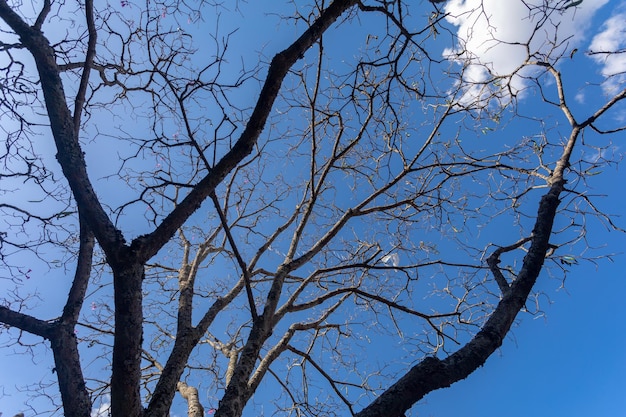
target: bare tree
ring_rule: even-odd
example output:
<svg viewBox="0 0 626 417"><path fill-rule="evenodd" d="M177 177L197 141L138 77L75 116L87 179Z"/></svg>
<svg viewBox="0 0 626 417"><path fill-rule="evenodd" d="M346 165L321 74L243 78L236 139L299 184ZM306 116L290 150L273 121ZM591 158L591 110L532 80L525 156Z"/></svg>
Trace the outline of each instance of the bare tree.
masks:
<svg viewBox="0 0 626 417"><path fill-rule="evenodd" d="M49 387L48 395L65 416L91 416L94 405L110 397L110 416L168 416L179 393L191 417L214 410L216 416L257 415L256 401L283 415L401 416L428 393L470 376L501 344L519 312L524 310L543 269L566 273L569 265L585 256L571 254L586 247L587 224L597 220L617 229L587 192L585 180L600 166L613 163L599 137L626 129L607 114L623 104L626 88L614 90L601 106L575 117L559 64L569 58L568 40L556 36L537 50L533 38L546 31L558 33L558 16L574 5L569 0L528 6L528 15L537 25L523 46L527 54L519 66L502 75L474 57L456 36L440 1L423 2L336 0L292 5L294 13L258 16L278 25L277 36L299 35L279 53L239 44L222 15L245 14L247 4L217 5L172 1L103 3L42 1L38 6L0 0L3 40L2 128L6 137L3 167L1 258L13 289L3 298L0 314L9 346L33 350L22 334L40 336L52 350L60 404ZM30 264L55 276L69 290L55 318L33 313L37 282ZM455 45L456 61L441 57L441 37ZM518 97L533 92L543 103L527 109ZM482 82L470 77L478 65L491 75ZM589 160L577 150L591 146L602 156ZM478 137L499 138L485 146ZM248 47L257 56L239 56ZM44 144L51 134L55 150Z"/></svg>

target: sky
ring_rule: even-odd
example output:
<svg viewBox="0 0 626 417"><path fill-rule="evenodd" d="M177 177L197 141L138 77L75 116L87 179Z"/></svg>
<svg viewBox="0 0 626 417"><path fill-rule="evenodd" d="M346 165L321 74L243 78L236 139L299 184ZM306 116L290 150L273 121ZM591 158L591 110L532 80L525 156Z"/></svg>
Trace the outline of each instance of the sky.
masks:
<svg viewBox="0 0 626 417"><path fill-rule="evenodd" d="M626 325L623 320L623 296L626 292L626 256L622 253L626 247L626 235L618 232L602 233L608 251L614 253L613 262L602 260L595 264L588 262L572 265L566 281L544 277L535 289L541 293L543 314L537 316L521 313L516 325L502 347L476 372L449 388L433 392L412 409L412 415L427 417L467 416L472 417L562 416L579 417L594 415L626 416ZM597 55L585 56L583 52L626 48L626 0L584 0L579 6L570 8L561 15L559 33L562 39L569 38L566 44L551 49L549 33L540 33L534 40L538 52L553 54L567 54L576 47L579 51L562 69L579 86L584 86L589 73L609 78L601 85L607 95L625 86L626 54L609 56ZM488 65L493 74L504 74L520 65L524 59L518 46L512 45L517 39L526 39L533 21L520 2L505 3L497 0L483 0L485 14L475 13L477 0L451 0L442 7L454 17L448 21L456 26L472 56L455 54L455 45L442 44L440 55L455 60L472 59ZM42 372L49 372L50 366L45 359L32 363L24 362L24 356L3 354L0 358L0 386L4 386L4 396L0 390L0 411L3 417L12 416L22 410L23 397L12 387L39 379ZM595 194L606 195L601 201L601 207L616 215L616 222L625 228L624 211L626 196L619 191L625 178L623 168L614 167L589 181ZM246 19L246 26L237 33L241 40L247 38L277 21L267 16L266 19ZM574 109L581 112L597 104L598 96L589 96L583 87L575 95ZM289 39L274 40L270 31L262 50L268 55L283 48ZM468 69L466 81L484 81L486 76L482 65ZM616 155L624 155L623 134L612 138ZM465 93L468 102L480 97L483 92L468 86ZM527 82L520 77L511 83L519 91L524 91ZM107 409L105 404L94 409L94 417L102 414ZM511 43L507 46L492 44L493 37ZM614 117L626 119L624 106ZM250 5L249 13L264 11ZM245 45L234 43L245 55ZM329 31L327 41L338 35ZM181 416L185 413L177 408L173 413ZM225 20L225 26L238 24ZM480 32L477 27L490 29ZM283 27L280 33L290 32ZM397 261L391 254L389 260Z"/></svg>

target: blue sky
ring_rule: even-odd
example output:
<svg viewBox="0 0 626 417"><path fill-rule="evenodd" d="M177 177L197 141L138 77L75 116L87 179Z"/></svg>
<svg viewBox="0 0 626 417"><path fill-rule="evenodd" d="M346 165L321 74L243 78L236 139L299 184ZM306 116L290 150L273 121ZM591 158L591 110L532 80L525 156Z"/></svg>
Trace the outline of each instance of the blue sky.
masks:
<svg viewBox="0 0 626 417"><path fill-rule="evenodd" d="M619 415L626 413L626 327L622 319L623 296L626 292L625 254L620 254L626 246L626 236L621 232L607 232L594 222L592 241L598 245L606 244L597 253L616 253L612 262L605 259L596 264L585 262L570 266L566 281L544 275L536 289L540 294L542 314L534 316L522 313L515 328L498 353L493 355L481 369L450 388L434 392L412 409L411 415L441 417L464 415L469 417L522 416L562 416ZM564 14L560 29L563 37L571 37L565 49L558 49L552 53L567 54L576 46L580 52L560 67L572 86L572 108L581 114L599 104L603 94L624 86L624 77L615 77L597 89L588 88L587 84L600 83L605 76L626 70L624 56L604 59L582 55L587 49L624 48L623 33L626 28L626 3L622 0L586 1ZM242 27L237 15L224 15L219 25L225 33L238 28L232 37L231 49L254 64L260 50L266 60L289 43L300 31L286 22L280 22L265 5L241 3L243 16L265 16L261 18L247 17ZM0 395L0 412L6 417L23 410L24 396L14 390L14 386L32 383L51 374L50 353L38 347L35 363L20 355L0 355L0 386L4 387L4 396ZM598 200L601 208L614 215L623 215L626 199L620 191L625 177L622 169L608 167L599 175L588 179L592 193L607 196ZM519 49L491 46L482 32L474 31L466 46L477 57L490 63L494 74L504 74L521 63ZM485 9L493 12L490 21L499 38L511 42L518 36L524 37L530 20L519 16L520 10L496 0L484 0ZM34 309L44 318L56 315L67 289L39 268L38 290L47 297ZM352 26L332 30L324 37L327 44L340 45L353 44L365 36L372 22L364 21L358 31ZM468 21L473 28L485 26L482 22L465 18L466 12L474 3L454 0L447 3L446 10L462 18L451 20L463 38ZM87 156L93 176L102 177L110 173L100 154L110 144L90 144ZM191 20L167 22L194 37L200 37L207 29ZM617 160L624 152L623 133L611 138ZM441 35L439 55L453 55L455 46L446 43L449 39ZM472 80L484 80L485 74L477 67L466 74ZM340 67L342 51L338 46L330 62ZM131 215L120 220L120 224L129 228L137 227ZM112 190L111 181L102 179L95 182L103 190ZM537 50L547 50L546 37L537 36ZM626 119L624 105L610 117ZM517 79L512 83L519 91L527 87L523 80ZM109 193L104 196L113 204L122 194ZM240 96L242 102L254 95L253 87ZM468 100L475 99L480 92L468 88ZM523 97L521 105L532 105L533 95ZM254 403L262 403L267 392L260 391ZM172 414L185 415L179 402ZM626 228L626 219L615 217L617 224ZM158 157L150 156L147 163L160 164ZM54 276L61 279L66 271L54 270ZM495 243L500 238L492 231L488 231ZM140 227L131 231L130 236L143 232ZM429 11L432 6L424 1L423 7ZM587 150L591 159L597 157ZM489 136L484 140L499 140ZM275 12L282 8L276 3ZM208 18L207 25L215 23Z"/></svg>

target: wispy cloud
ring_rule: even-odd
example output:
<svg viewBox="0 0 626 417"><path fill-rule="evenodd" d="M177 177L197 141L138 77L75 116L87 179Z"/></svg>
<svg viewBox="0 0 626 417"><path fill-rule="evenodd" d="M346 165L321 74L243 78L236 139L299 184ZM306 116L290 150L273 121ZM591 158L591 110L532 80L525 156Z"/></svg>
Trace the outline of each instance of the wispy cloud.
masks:
<svg viewBox="0 0 626 417"><path fill-rule="evenodd" d="M607 93L613 93L620 88L626 81L626 12L622 12L614 15L605 21L601 27L601 32L594 36L589 47L592 57L601 67L601 74L607 79L604 84L604 88ZM626 6L626 2L622 2L622 7ZM614 51L622 51L617 53Z"/></svg>
<svg viewBox="0 0 626 417"><path fill-rule="evenodd" d="M386 265L392 265L396 268L400 263L400 259L398 253L392 253L387 255L386 255L380 260Z"/></svg>
<svg viewBox="0 0 626 417"><path fill-rule="evenodd" d="M524 89L526 82L520 75L525 75L525 70L513 77L508 77L529 59L552 59L564 55L570 50L584 42L593 16L608 0L594 0L584 1L577 6L564 8L568 1L550 2L543 0L450 0L445 7L448 22L457 27L458 43L455 48L446 49L443 53L445 57L465 66L463 77L464 93L461 102L467 105L474 101L483 104L494 93L504 100L511 93L516 94ZM502 83L489 84L494 77L505 77ZM549 18L543 22L547 11ZM554 10L555 6L562 10ZM542 28L536 29L540 23Z"/></svg>

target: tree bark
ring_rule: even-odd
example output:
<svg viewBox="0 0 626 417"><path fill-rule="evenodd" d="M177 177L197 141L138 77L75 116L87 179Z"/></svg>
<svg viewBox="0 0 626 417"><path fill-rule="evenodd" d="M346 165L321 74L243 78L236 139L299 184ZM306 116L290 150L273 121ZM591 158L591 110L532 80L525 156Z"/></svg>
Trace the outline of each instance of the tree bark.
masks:
<svg viewBox="0 0 626 417"><path fill-rule="evenodd" d="M124 240L120 231L116 229L101 205L87 174L85 158L77 137L73 117L68 107L59 68L56 62L55 51L41 31L26 24L21 17L12 10L5 0L0 0L0 16L19 36L21 41L34 58L37 68L51 129L57 150L56 156L71 189L79 210L95 235L103 249L109 258L116 258L124 246Z"/></svg>
<svg viewBox="0 0 626 417"><path fill-rule="evenodd" d="M80 243L75 274L61 318L55 324L51 339L51 347L53 352L58 381L62 399L65 416L70 417L89 417L91 413L91 400L84 379L81 366L77 339L75 334L75 330L88 286L91 273L94 247L95 243L93 233L81 217L79 221L80 225Z"/></svg>
<svg viewBox="0 0 626 417"><path fill-rule="evenodd" d="M199 397L197 388L188 386L185 382L178 382L178 390L183 398L187 401L188 405L188 417L204 417L204 409L199 401Z"/></svg>
<svg viewBox="0 0 626 417"><path fill-rule="evenodd" d="M135 262L131 252L127 261L113 267L115 318L115 328L112 364L111 391L111 413L113 417L139 417L143 415L143 410L140 392L142 342L143 334L142 285L144 275L144 266Z"/></svg>

